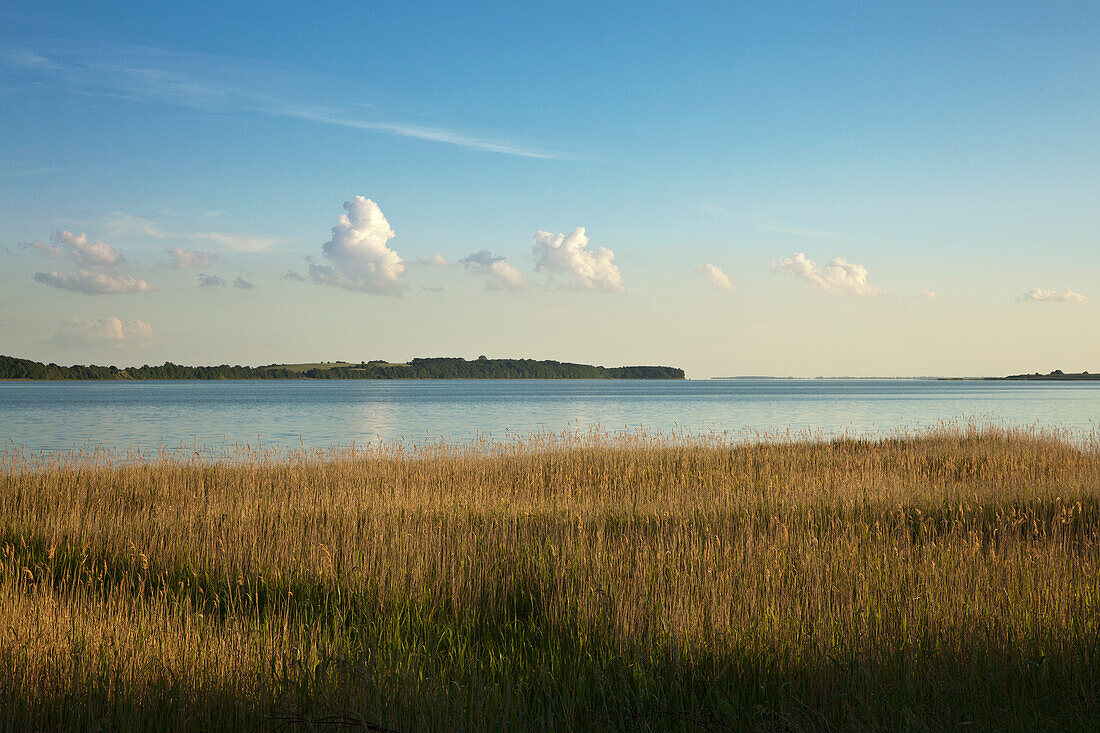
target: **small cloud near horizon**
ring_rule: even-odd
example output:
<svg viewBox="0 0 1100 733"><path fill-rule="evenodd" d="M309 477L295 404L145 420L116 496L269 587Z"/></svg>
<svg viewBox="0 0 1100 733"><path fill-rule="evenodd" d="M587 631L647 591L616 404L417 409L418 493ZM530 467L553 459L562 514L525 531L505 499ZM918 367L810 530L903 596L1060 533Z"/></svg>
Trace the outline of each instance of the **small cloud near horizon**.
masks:
<svg viewBox="0 0 1100 733"><path fill-rule="evenodd" d="M211 274L202 273L196 276L200 287L223 287L227 284L222 278Z"/></svg>
<svg viewBox="0 0 1100 733"><path fill-rule="evenodd" d="M89 242L86 233L75 234L67 230L55 230L51 233L50 244L45 244L36 240L22 245L50 259L61 259L67 257L84 267L110 268L122 264L122 255L120 251L102 241Z"/></svg>
<svg viewBox="0 0 1100 733"><path fill-rule="evenodd" d="M234 281L234 288L249 290L254 289L255 285L251 282L246 280L239 276L237 276Z"/></svg>
<svg viewBox="0 0 1100 733"><path fill-rule="evenodd" d="M75 347L84 347L102 345L117 347L127 344L143 347L153 340L153 328L144 321L123 322L119 318L112 316L97 320L84 320L73 318L61 324L53 339L59 345Z"/></svg>
<svg viewBox="0 0 1100 733"><path fill-rule="evenodd" d="M173 258L169 266L174 269L184 269L191 268L202 269L210 266L210 264L218 259L218 255L213 253L209 253L192 249L186 249L178 247L173 247L166 250Z"/></svg>
<svg viewBox="0 0 1100 733"><path fill-rule="evenodd" d="M1033 288L1020 295L1017 300L1024 302L1061 302L1082 303L1090 300L1085 296L1071 290L1067 290L1063 292L1040 288Z"/></svg>
<svg viewBox="0 0 1100 733"><path fill-rule="evenodd" d="M840 295L861 296L877 296L884 291L868 283L868 272L865 266L848 262L844 257L837 257L830 261L828 265L822 266L806 257L803 253L796 252L772 263L771 270L776 273L783 272L808 282L827 293Z"/></svg>
<svg viewBox="0 0 1100 733"><path fill-rule="evenodd" d="M577 227L570 235L556 234L541 229L535 234L533 250L536 258L536 269L554 279L558 274L569 279L566 287L573 289L614 292L622 292L626 290L619 268L613 263L614 251L603 247L588 250L589 241L584 227Z"/></svg>
<svg viewBox="0 0 1100 733"><path fill-rule="evenodd" d="M458 261L468 270L491 278L486 285L487 289L495 290L512 289L521 289L529 287L531 283L527 276L508 263L505 257L494 255L490 251L483 249Z"/></svg>
<svg viewBox="0 0 1100 733"><path fill-rule="evenodd" d="M155 290L145 281L124 273L112 274L88 272L80 269L75 275L64 275L56 271L34 273L34 280L55 288L91 295L141 293Z"/></svg>
<svg viewBox="0 0 1100 733"><path fill-rule="evenodd" d="M925 299L938 299L938 293L929 290L923 289L918 289L917 294L921 297Z"/></svg>
<svg viewBox="0 0 1100 733"><path fill-rule="evenodd" d="M707 263L700 265L695 268L695 272L705 279L716 289L726 291L732 291L734 287L728 276L719 268L712 264Z"/></svg>

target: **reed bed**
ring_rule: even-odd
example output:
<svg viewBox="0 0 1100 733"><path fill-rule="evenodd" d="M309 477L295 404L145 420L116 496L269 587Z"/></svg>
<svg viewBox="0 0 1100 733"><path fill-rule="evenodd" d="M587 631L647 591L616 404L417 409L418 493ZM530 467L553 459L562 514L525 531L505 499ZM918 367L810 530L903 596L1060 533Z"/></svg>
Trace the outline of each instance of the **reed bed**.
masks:
<svg viewBox="0 0 1100 733"><path fill-rule="evenodd" d="M942 428L878 439L777 439L734 445L721 436L566 434L460 446L395 444L331 451L276 451L246 448L212 462L199 455L120 455L91 450L49 458L10 448L0 454L0 730L566 730L1095 729L1100 723L1100 448L1095 435L1073 437L998 428Z"/></svg>

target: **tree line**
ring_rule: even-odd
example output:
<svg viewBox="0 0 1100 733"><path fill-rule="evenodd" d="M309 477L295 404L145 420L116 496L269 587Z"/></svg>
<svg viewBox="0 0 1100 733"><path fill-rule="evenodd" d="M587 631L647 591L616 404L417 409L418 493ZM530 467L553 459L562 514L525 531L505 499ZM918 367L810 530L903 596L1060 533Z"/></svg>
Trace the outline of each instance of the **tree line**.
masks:
<svg viewBox="0 0 1100 733"><path fill-rule="evenodd" d="M187 366L167 362L159 366L124 367L88 365L65 366L0 355L0 379L43 380L206 380L233 379L684 379L683 369L664 366L626 366L613 368L548 360L518 359L489 359L482 357L476 360L446 357L432 358L415 358L405 364L391 364L379 361L363 362L357 365L343 365L297 371L280 365L257 367L235 365L201 366Z"/></svg>

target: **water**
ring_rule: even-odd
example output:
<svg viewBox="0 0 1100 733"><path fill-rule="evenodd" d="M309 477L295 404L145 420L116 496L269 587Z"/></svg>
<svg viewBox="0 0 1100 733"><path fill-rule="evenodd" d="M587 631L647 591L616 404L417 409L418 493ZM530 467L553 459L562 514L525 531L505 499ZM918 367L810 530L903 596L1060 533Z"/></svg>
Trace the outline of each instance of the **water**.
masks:
<svg viewBox="0 0 1100 733"><path fill-rule="evenodd" d="M949 421L1067 428L1082 435L1093 432L1100 417L1100 383L981 382L910 380L546 381L302 381L0 382L0 438L33 451L55 451L92 444L114 449L197 446L215 450L236 444L323 447L401 439L467 441L480 436L501 440L543 430L559 432L596 426L608 431L643 428L660 431L729 431L736 439L760 432L819 431L824 434L880 435L901 429L918 429Z"/></svg>

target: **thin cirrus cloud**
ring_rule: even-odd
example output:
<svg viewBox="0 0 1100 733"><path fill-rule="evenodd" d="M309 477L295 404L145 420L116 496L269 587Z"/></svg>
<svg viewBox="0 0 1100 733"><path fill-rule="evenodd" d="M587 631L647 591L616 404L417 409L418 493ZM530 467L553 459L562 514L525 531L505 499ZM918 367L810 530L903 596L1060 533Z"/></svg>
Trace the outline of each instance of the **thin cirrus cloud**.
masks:
<svg viewBox="0 0 1100 733"><path fill-rule="evenodd" d="M2 61L37 81L48 79L84 94L93 93L136 101L150 101L219 113L251 113L297 119L315 123L440 143L480 151L531 158L562 158L563 154L510 139L481 135L441 126L430 126L365 115L361 101L366 93L356 93L353 81L306 74L289 66L251 60L204 54L171 52L144 47L72 44L46 49L18 49L8 52Z"/></svg>
<svg viewBox="0 0 1100 733"><path fill-rule="evenodd" d="M396 236L380 208L373 200L357 194L354 199L342 204L347 213L340 215L336 226L332 228L332 238L323 245L323 254L333 265L309 265L310 278L317 284L331 285L345 289L379 295L398 295L407 287L403 277L405 266L401 257L387 243Z"/></svg>
<svg viewBox="0 0 1100 733"><path fill-rule="evenodd" d="M141 320L125 322L113 316L97 320L83 320L74 318L62 323L54 337L54 343L65 346L84 347L102 345L117 347L125 345L144 346L153 341L153 331L151 325Z"/></svg>
<svg viewBox="0 0 1100 733"><path fill-rule="evenodd" d="M719 268L712 264L706 263L695 268L696 273L703 277L716 289L726 291L732 291L734 287L728 276Z"/></svg>
<svg viewBox="0 0 1100 733"><path fill-rule="evenodd" d="M195 232L186 232L172 231L160 223L143 217L123 212L115 212L101 222L102 226L115 235L129 235L150 237L156 239L170 239L200 242L212 242L231 250L245 252L261 252L283 243L288 240L250 234L215 231ZM170 253L179 248L170 248Z"/></svg>
<svg viewBox="0 0 1100 733"><path fill-rule="evenodd" d="M137 279L127 273L105 273L80 270L72 276L55 271L34 273L34 280L54 288L92 295L144 293L155 289L145 281Z"/></svg>
<svg viewBox="0 0 1100 733"><path fill-rule="evenodd" d="M488 277L487 289L497 290L512 289L522 289L530 286L530 280L524 274L508 263L504 257L495 255L484 249L459 260L460 264L468 270Z"/></svg>
<svg viewBox="0 0 1100 733"><path fill-rule="evenodd" d="M168 265L174 269L184 269L193 268L200 269L208 267L218 258L217 254L204 252L202 251L177 247L173 247L166 250L172 259Z"/></svg>
<svg viewBox="0 0 1100 733"><path fill-rule="evenodd" d="M826 265L820 265L806 257L803 253L796 252L771 264L772 272L783 272L808 282L827 293L840 295L861 296L875 296L881 294L882 290L868 283L868 270L864 266L849 262L843 257L834 258Z"/></svg>
<svg viewBox="0 0 1100 733"><path fill-rule="evenodd" d="M1053 290L1040 288L1034 288L1024 293L1017 299L1024 302L1055 302L1082 303L1088 301L1087 297L1079 293L1069 290L1061 292Z"/></svg>
<svg viewBox="0 0 1100 733"><path fill-rule="evenodd" d="M533 250L536 260L536 269L554 279L562 276L566 279L565 287L582 290L624 292L625 288L620 271L613 262L614 251L603 247L588 249L589 240L583 227L577 227L570 235L556 234L541 229L535 234Z"/></svg>
<svg viewBox="0 0 1100 733"><path fill-rule="evenodd" d="M56 230L51 233L50 244L45 244L36 240L24 245L40 254L52 259L70 258L83 267L97 267L108 268L118 266L122 261L122 253L103 241L90 242L85 233L75 234L67 230Z"/></svg>

